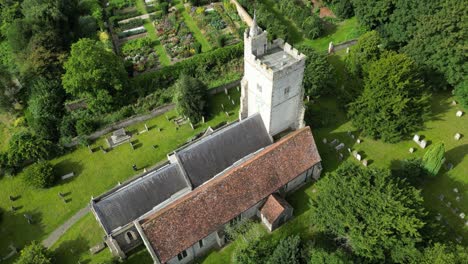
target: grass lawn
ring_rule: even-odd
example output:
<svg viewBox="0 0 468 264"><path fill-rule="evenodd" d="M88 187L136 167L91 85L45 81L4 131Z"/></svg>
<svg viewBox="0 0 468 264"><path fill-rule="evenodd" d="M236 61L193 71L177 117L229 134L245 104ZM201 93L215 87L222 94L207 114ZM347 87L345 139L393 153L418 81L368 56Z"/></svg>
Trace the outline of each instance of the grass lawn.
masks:
<svg viewBox="0 0 468 264"><path fill-rule="evenodd" d="M322 37L313 40L309 39L305 39L299 44L304 44L309 46L319 51L327 51L329 43L332 41L335 44L341 43L349 40L357 38L365 32L361 27L355 17L348 19L344 20L328 28L325 32Z"/></svg>
<svg viewBox="0 0 468 264"><path fill-rule="evenodd" d="M107 147L102 138L90 146L96 151L91 154L87 147L81 147L52 161L59 176L73 171L76 176L68 180L60 182L54 187L43 190L32 189L25 185L21 179L21 174L14 177L3 177L0 181L0 205L6 212L0 227L0 255L6 255L8 251L7 246L12 243L17 247L21 247L32 240L42 240L55 229L79 210L87 205L91 197L99 195L117 184L126 180L136 173L131 168L134 163L141 169L151 166L162 160L166 159L166 154L185 142L191 137L210 126L214 126L226 120L231 121L237 119L237 115L239 102L233 106L228 100L227 96L223 93L213 97L209 116L206 123L197 126L195 130L190 129L189 124L184 125L176 132L175 125L166 119L163 115L134 126L126 129L133 133L144 130L144 123L150 128L149 132L135 136L131 139L138 146L134 151L127 143L117 147L106 154L98 150L99 146ZM67 197L70 201L66 204L58 197L58 192L69 193ZM35 223L30 226L22 215L27 213L32 216ZM239 98L239 92L235 89L230 89L232 98ZM231 115L227 117L220 107L222 102ZM7 196L21 196L12 203ZM165 114L169 117L176 117L175 110ZM10 209L11 205L20 209L14 213ZM155 128L162 128L161 133ZM152 145L158 145L155 150Z"/></svg>
<svg viewBox="0 0 468 264"><path fill-rule="evenodd" d="M149 37L156 43L159 43L154 46L154 49L159 58L160 63L164 66L167 66L171 64L170 58L167 53L164 47L160 43L156 33L156 30L153 24L149 18L145 22L144 26L147 31ZM136 8L143 14L148 14L144 0L136 0Z"/></svg>
<svg viewBox="0 0 468 264"><path fill-rule="evenodd" d="M0 114L0 152L2 151L6 151L8 147L8 143L11 136L13 132L12 123L13 122L12 118L9 114L1 113Z"/></svg>

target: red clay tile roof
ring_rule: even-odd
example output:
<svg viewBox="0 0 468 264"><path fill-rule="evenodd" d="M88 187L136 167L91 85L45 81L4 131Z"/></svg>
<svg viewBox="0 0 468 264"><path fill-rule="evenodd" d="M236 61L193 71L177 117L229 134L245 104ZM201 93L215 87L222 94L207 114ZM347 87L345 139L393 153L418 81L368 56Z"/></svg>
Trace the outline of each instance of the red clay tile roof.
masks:
<svg viewBox="0 0 468 264"><path fill-rule="evenodd" d="M280 197L276 194L269 195L265 203L260 210L262 215L266 218L267 221L271 224L280 216L289 205L284 199Z"/></svg>
<svg viewBox="0 0 468 264"><path fill-rule="evenodd" d="M250 208L316 164L321 161L310 128L306 127L288 135L277 142L267 147L242 163L194 190L190 193L176 201L172 204L141 221L142 228L148 240L162 263L167 262L181 252L216 230L236 216Z"/></svg>

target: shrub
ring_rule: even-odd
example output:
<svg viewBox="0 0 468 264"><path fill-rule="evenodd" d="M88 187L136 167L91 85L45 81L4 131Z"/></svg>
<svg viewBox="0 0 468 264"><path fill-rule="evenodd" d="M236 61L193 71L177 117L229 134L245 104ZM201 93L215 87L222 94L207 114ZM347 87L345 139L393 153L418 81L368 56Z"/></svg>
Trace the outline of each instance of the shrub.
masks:
<svg viewBox="0 0 468 264"><path fill-rule="evenodd" d="M76 131L78 135L86 135L90 134L96 129L96 125L94 121L87 117L83 117L83 118L78 119L76 123Z"/></svg>
<svg viewBox="0 0 468 264"><path fill-rule="evenodd" d="M72 137L70 138L77 136L77 132L75 126L75 120L71 115L67 115L63 117L63 118L60 125L60 133L62 137Z"/></svg>
<svg viewBox="0 0 468 264"><path fill-rule="evenodd" d="M24 174L24 181L30 186L36 188L47 188L52 186L55 182L56 178L53 171L53 166L50 162L46 161L40 161L25 169Z"/></svg>
<svg viewBox="0 0 468 264"><path fill-rule="evenodd" d="M225 43L225 37L224 35L220 35L217 39L217 43L218 47L224 47Z"/></svg>
<svg viewBox="0 0 468 264"><path fill-rule="evenodd" d="M168 12L168 8L169 10L168 3L166 2L164 2L160 4L160 7L163 15L166 15Z"/></svg>
<svg viewBox="0 0 468 264"><path fill-rule="evenodd" d="M54 151L54 144L47 140L43 139L32 133L28 131L20 131L13 135L9 142L8 153L8 158L9 166L16 168L20 168L24 163L29 162L34 162L38 160L45 159L50 156Z"/></svg>
<svg viewBox="0 0 468 264"><path fill-rule="evenodd" d="M22 249L21 252L20 257L16 260L15 264L51 264L52 262L52 255L48 250L48 249L43 246L39 243L34 241L29 245Z"/></svg>
<svg viewBox="0 0 468 264"><path fill-rule="evenodd" d="M119 27L121 30L125 30L139 27L143 25L144 25L145 21L143 19L139 18L131 20L126 23L119 23Z"/></svg>

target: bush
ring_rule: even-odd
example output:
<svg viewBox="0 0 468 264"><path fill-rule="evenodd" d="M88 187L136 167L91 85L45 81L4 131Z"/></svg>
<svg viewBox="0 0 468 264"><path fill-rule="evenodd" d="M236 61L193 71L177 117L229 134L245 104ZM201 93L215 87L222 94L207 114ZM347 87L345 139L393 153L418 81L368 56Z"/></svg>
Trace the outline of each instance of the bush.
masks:
<svg viewBox="0 0 468 264"><path fill-rule="evenodd" d="M139 27L143 25L144 25L145 21L143 19L139 18L138 19L134 19L129 21L130 22L124 23L119 23L119 27L121 30L125 30Z"/></svg>
<svg viewBox="0 0 468 264"><path fill-rule="evenodd" d="M96 129L96 125L94 121L87 117L83 117L83 118L77 120L76 125L76 131L78 135L87 135L92 133Z"/></svg>
<svg viewBox="0 0 468 264"><path fill-rule="evenodd" d="M24 181L30 186L36 188L47 188L52 186L55 182L56 178L53 171L53 166L50 162L46 161L40 161L25 169L24 174Z"/></svg>
<svg viewBox="0 0 468 264"><path fill-rule="evenodd" d="M39 243L34 241L29 245L22 249L21 252L20 257L16 260L15 264L51 264L52 262L52 254L43 246Z"/></svg>
<svg viewBox="0 0 468 264"><path fill-rule="evenodd" d="M60 125L60 131L61 137L68 137L72 138L78 135L75 127L75 120L71 115L67 115L63 117L63 118Z"/></svg>
<svg viewBox="0 0 468 264"><path fill-rule="evenodd" d="M168 13L168 8L169 10L168 3L166 2L164 2L160 4L160 7L163 15L169 14Z"/></svg>
<svg viewBox="0 0 468 264"><path fill-rule="evenodd" d="M198 54L202 52L202 46L199 42L195 42L193 45L193 47L195 51L196 54Z"/></svg>
<svg viewBox="0 0 468 264"><path fill-rule="evenodd" d="M225 37L224 35L220 35L217 39L217 44L219 48L220 46L220 48L225 46Z"/></svg>

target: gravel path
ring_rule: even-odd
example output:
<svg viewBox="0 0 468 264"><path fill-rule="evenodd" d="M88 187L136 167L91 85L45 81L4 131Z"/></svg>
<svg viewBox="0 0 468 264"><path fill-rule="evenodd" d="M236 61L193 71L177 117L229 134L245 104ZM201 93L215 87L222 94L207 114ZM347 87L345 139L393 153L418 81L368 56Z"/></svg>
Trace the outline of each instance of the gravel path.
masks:
<svg viewBox="0 0 468 264"><path fill-rule="evenodd" d="M80 210L63 224L55 230L44 240L42 242L43 245L48 248L52 247L63 234L74 224L86 215L90 210L89 206L86 206L86 207Z"/></svg>

